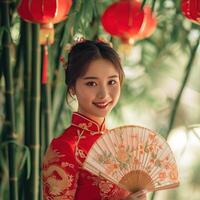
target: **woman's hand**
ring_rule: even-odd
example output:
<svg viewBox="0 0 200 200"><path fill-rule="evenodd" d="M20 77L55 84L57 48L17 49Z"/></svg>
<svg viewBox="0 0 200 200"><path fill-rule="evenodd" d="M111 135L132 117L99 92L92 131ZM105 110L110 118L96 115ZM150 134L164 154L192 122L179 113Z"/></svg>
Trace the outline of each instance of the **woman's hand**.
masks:
<svg viewBox="0 0 200 200"><path fill-rule="evenodd" d="M130 194L129 196L124 199L125 200L146 200L147 198L146 193L148 193L144 190L141 190L135 193Z"/></svg>

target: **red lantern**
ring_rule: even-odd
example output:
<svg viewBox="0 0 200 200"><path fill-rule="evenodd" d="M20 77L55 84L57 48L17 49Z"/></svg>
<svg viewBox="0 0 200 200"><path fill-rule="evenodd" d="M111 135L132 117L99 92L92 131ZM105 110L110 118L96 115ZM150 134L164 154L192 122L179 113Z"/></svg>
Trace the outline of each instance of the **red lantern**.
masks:
<svg viewBox="0 0 200 200"><path fill-rule="evenodd" d="M150 7L148 6L144 6L144 19L141 27L138 33L134 38L137 39L143 39L148 37L155 31L157 23L156 17L155 16L152 12ZM130 36L131 38L131 35Z"/></svg>
<svg viewBox="0 0 200 200"><path fill-rule="evenodd" d="M19 4L17 9L20 16L25 20L33 23L46 24L50 23L54 24L59 22L65 19L66 18L72 4L72 0L21 0Z"/></svg>
<svg viewBox="0 0 200 200"><path fill-rule="evenodd" d="M21 0L18 6L17 10L22 19L29 22L41 24L40 35L40 44L45 46L44 47L43 69L42 79L42 83L46 84L47 80L47 76L48 56L47 44L52 44L54 41L54 33L53 24L57 23L65 19L70 9L72 4L72 0Z"/></svg>
<svg viewBox="0 0 200 200"><path fill-rule="evenodd" d="M136 0L122 0L118 2L113 4L106 9L102 16L102 24L105 30L110 33L110 34L115 36L119 36L124 43L131 43L136 39L140 39L148 37L153 33L156 27L156 19L151 10L149 6L144 6L143 10L141 7L141 3Z"/></svg>
<svg viewBox="0 0 200 200"><path fill-rule="evenodd" d="M183 15L193 22L200 24L200 0L182 0L181 3L181 7Z"/></svg>
<svg viewBox="0 0 200 200"><path fill-rule="evenodd" d="M106 9L101 18L102 24L105 30L111 34L116 36L120 36L120 37L128 33L134 35L136 35L140 29L141 28L144 16L144 12L141 8L141 5L138 1L134 0L122 0L120 1L115 3L111 5Z"/></svg>

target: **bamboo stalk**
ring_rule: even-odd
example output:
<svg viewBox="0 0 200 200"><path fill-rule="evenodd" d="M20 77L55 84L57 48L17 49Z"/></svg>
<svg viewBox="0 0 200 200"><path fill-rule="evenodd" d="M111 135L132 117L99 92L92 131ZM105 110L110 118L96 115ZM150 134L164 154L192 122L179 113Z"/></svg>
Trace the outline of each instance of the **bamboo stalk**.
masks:
<svg viewBox="0 0 200 200"><path fill-rule="evenodd" d="M24 128L22 123L20 122L22 121L24 117L23 112L23 102L22 104L23 95L21 91L22 89L23 82L21 77L24 77L22 76L23 72L23 66L24 62L23 58L24 46L24 37L23 39L24 32L24 28L22 22L20 22L20 37L19 44L17 47L16 63L15 63L13 76L14 78L14 86L15 96L14 100L15 104L15 111L16 127L16 131L19 133L23 133ZM19 136L21 138L23 138L23 135Z"/></svg>
<svg viewBox="0 0 200 200"><path fill-rule="evenodd" d="M25 143L26 145L30 145L30 129L31 125L30 114L30 110L31 104L30 106L31 88L31 77L32 59L32 25L29 23L23 21L22 23L25 30L23 31L25 32L24 37L24 81L24 117L24 129Z"/></svg>
<svg viewBox="0 0 200 200"><path fill-rule="evenodd" d="M146 0L143 0L142 3L141 7L142 9L145 5L146 3Z"/></svg>
<svg viewBox="0 0 200 200"><path fill-rule="evenodd" d="M56 47L60 50L59 51L58 54L55 60L56 60L54 71L52 79L52 85L51 83L52 87L51 92L52 100L52 104L54 108L55 98L57 98L57 93L59 89L58 87L59 83L58 85L59 79L59 71L64 68L62 68L63 63L60 62L60 58L64 53L64 45ZM64 37L64 34L63 32L62 36L59 42L59 43L61 42L63 37ZM64 27L63 26L63 31L64 32Z"/></svg>
<svg viewBox="0 0 200 200"><path fill-rule="evenodd" d="M52 105L53 111L54 113L55 105L55 98L56 98L59 96L57 95L59 91L58 82L59 77L58 75L61 68L62 70L63 63L61 63L59 58L65 53L65 44L71 40L73 32L68 30L73 30L74 25L76 16L81 7L82 1L78 0L80 1L73 2L72 8L71 9L69 17L68 15L67 21L61 30L62 31L61 35L60 40L58 43L59 52L55 60L56 60L56 62L54 72L52 79L52 87L51 91L52 95ZM60 45L61 43L61 47Z"/></svg>
<svg viewBox="0 0 200 200"><path fill-rule="evenodd" d="M31 83L31 66L32 40L32 28L31 24L24 21L21 21L21 34L20 43L19 45L23 47L22 55L23 57L23 72L21 77L23 77L21 81L23 81L23 98L20 100L23 101L23 105L24 109L19 110L25 112L21 115L25 116L23 118L24 121L22 129L23 129L23 137L25 145L28 146L30 145L30 128L31 124L30 113L30 109ZM28 184L25 184L27 179L26 177L27 169L24 168L20 175L19 190L19 198L22 200L28 189Z"/></svg>
<svg viewBox="0 0 200 200"><path fill-rule="evenodd" d="M179 90L173 106L172 109L169 122L168 128L165 136L167 139L173 126L175 120L176 114L180 101L181 97L182 97L183 91L187 83L192 70L193 63L195 56L196 55L200 40L200 35L196 43L191 51L191 54L187 65L185 70L185 74L183 78L183 80L181 86Z"/></svg>
<svg viewBox="0 0 200 200"><path fill-rule="evenodd" d="M43 122L43 129L42 131L44 136L43 140L42 151L45 152L52 138L52 134L51 119L51 103L50 88L48 82L47 84L43 84L41 89L42 103L42 112L43 118L42 116Z"/></svg>
<svg viewBox="0 0 200 200"><path fill-rule="evenodd" d="M2 59L1 58L2 58L0 53L0 86L1 88L1 80L3 73L3 68L2 70L3 66Z"/></svg>
<svg viewBox="0 0 200 200"><path fill-rule="evenodd" d="M59 105L58 109L55 110L54 114L55 116L52 121L53 128L53 132L56 132L57 128L58 127L61 115L64 109L63 109L65 104L66 94L66 92L64 88L62 91L61 98L59 100Z"/></svg>
<svg viewBox="0 0 200 200"><path fill-rule="evenodd" d="M16 90L20 85L21 79L20 74L22 70L23 54L22 56L23 52L23 43L24 45L23 37L24 33L22 21L20 23L20 37L19 46L18 44L17 48L16 63L14 67L13 78L14 76L14 90Z"/></svg>
<svg viewBox="0 0 200 200"><path fill-rule="evenodd" d="M5 94L6 102L6 120L7 122L5 126L6 135L6 139L7 141L12 140L16 141L17 137L15 133L15 121L14 106L14 102L13 81L13 75L11 63L10 59L11 57L11 41L10 28L9 3L11 2L3 0L5 1L0 1L0 4L2 16L2 25L5 27L7 31L4 31L3 36L3 48L2 57L3 69L3 73L5 80L5 84L6 90ZM16 166L16 154L14 144L12 144L12 143L8 145L8 157L9 179L9 199L12 200L17 200L18 198L18 190Z"/></svg>
<svg viewBox="0 0 200 200"><path fill-rule="evenodd" d="M152 0L152 7L151 5L152 12L153 12L155 8L156 0Z"/></svg>
<svg viewBox="0 0 200 200"><path fill-rule="evenodd" d="M23 190L24 184L27 179L29 178L30 172L30 157L29 150L26 146L22 145L20 145L14 140L9 140L2 143L1 142L0 151L0 158L2 163L0 165L0 169L1 167L3 168L4 176L3 178L5 179L7 175L7 168L6 164L7 162L7 158L14 156L18 158L19 159L15 160L15 169L17 170L18 174L17 176L13 177L16 180L14 181L18 181L18 176L19 178L22 172L25 178L23 181L24 181L21 185L22 188L18 188L20 189L18 190L22 192L20 194L18 191L19 197L16 196L17 200L19 198L20 200L23 199ZM2 185L0 189L2 190L2 199L9 199L4 197L7 195L4 195L4 188L3 188L7 181L5 180L4 181L4 185ZM10 144L13 149L14 149L15 153L15 155L8 155L11 153L9 152L10 146L9 148ZM21 156L20 154L21 151ZM25 168L26 166L26 170Z"/></svg>
<svg viewBox="0 0 200 200"><path fill-rule="evenodd" d="M2 143L1 142L0 153L0 173L1 171L0 176L0 199L6 199L6 193L8 192L6 192L8 181L8 174L7 163L5 159L2 159L5 157L3 151L1 147L2 147Z"/></svg>
<svg viewBox="0 0 200 200"><path fill-rule="evenodd" d="M52 133L51 116L51 105L50 100L51 102L50 92L50 88L48 83L44 84L42 84L41 89L41 96L42 100L41 102L41 106L40 123L41 121L40 128L40 139L41 143L40 160L44 159L43 158L43 156L52 138ZM39 192L40 200L42 197L42 185L40 185L40 189ZM41 176L41 169L40 171L40 178Z"/></svg>
<svg viewBox="0 0 200 200"><path fill-rule="evenodd" d="M64 104L66 92L65 93L65 88L64 88L61 86L59 86L58 81L60 77L61 76L58 76L60 70L63 70L63 63L61 63L59 59L65 53L66 55L65 48L65 44L71 40L72 38L72 31L69 32L69 30L73 30L73 28L77 12L79 12L81 7L82 1L76 1L78 2L74 2L71 9L70 14L65 25L61 30L62 31L61 36L61 40L58 42L62 44L61 46L59 45L59 52L56 58L56 62L54 71L56 72L52 78L52 87L51 91L52 103L52 129L54 133L57 130L58 124L62 111ZM62 90L62 95L57 95L60 94L60 90ZM57 108L57 106L59 103L59 108ZM59 100L58 98L59 96Z"/></svg>
<svg viewBox="0 0 200 200"><path fill-rule="evenodd" d="M40 86L41 68L40 55L39 34L39 26L37 25L32 25L32 32L33 36L32 41L32 69L31 90L31 106L30 110L31 110L30 138L29 143L30 141L29 147L31 155L31 171L30 178L28 182L28 187L26 193L26 199L34 200L38 200L39 198L39 190L40 180L39 182L40 159L39 153L40 149L40 142L39 129L40 125L39 121L40 117Z"/></svg>
<svg viewBox="0 0 200 200"><path fill-rule="evenodd" d="M1 50L2 46L1 48L2 44L2 38L4 30L3 23L2 25L1 18L1 14L0 15L0 81L1 83L1 79L3 74L3 69L2 56L2 52ZM0 7L0 11L1 11L0 13L2 12L1 9Z"/></svg>

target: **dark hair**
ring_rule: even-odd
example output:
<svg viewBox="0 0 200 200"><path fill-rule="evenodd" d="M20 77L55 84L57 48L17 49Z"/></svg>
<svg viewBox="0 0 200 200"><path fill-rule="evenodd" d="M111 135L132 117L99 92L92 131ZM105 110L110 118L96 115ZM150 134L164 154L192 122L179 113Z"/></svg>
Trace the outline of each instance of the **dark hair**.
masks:
<svg viewBox="0 0 200 200"><path fill-rule="evenodd" d="M65 82L67 86L67 94L70 94L70 88L74 87L77 79L85 74L90 63L95 60L98 59L102 58L107 60L111 62L115 67L119 74L120 83L122 84L124 76L124 73L121 64L119 55L117 53L109 44L99 41L84 40L84 41L78 43L73 46L72 47L68 55L68 60L66 64L65 73Z"/></svg>

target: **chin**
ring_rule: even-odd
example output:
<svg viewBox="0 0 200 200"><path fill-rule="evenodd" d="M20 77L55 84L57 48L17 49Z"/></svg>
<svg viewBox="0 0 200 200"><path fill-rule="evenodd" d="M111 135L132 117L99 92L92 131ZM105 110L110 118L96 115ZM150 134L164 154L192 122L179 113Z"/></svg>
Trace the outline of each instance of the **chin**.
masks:
<svg viewBox="0 0 200 200"><path fill-rule="evenodd" d="M107 111L102 113L100 112L96 113L96 117L103 118L105 118L110 112L111 111Z"/></svg>

